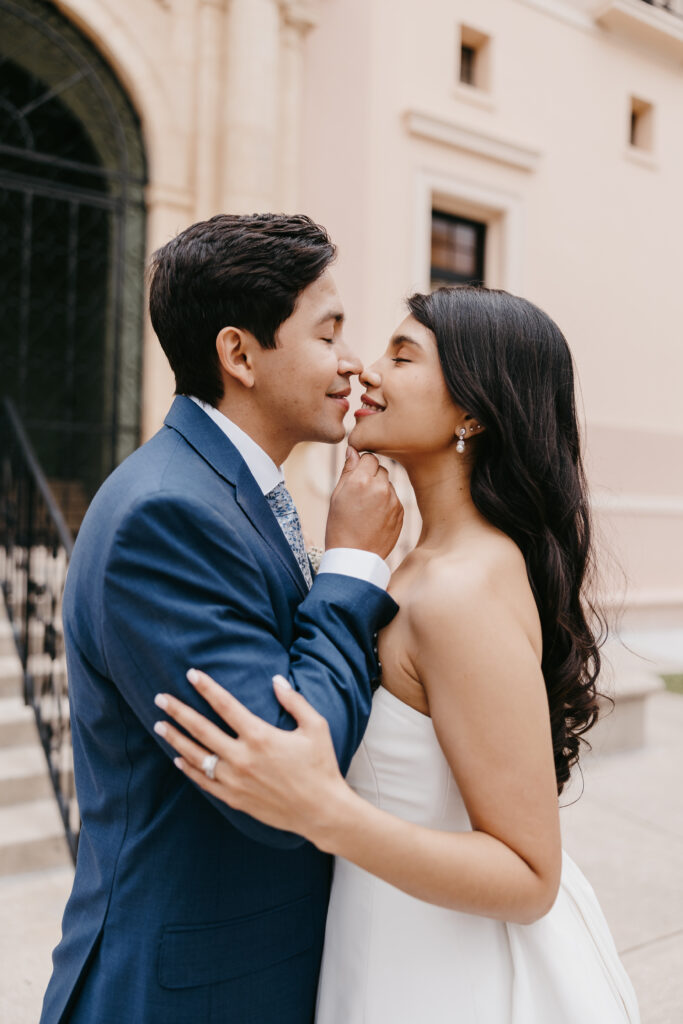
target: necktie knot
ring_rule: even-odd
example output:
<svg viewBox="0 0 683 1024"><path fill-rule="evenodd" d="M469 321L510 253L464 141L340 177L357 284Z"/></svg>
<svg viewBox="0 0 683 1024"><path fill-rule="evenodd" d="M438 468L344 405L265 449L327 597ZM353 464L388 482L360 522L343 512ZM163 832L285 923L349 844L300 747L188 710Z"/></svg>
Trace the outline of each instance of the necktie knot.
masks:
<svg viewBox="0 0 683 1024"><path fill-rule="evenodd" d="M276 518L295 557L308 586L312 586L312 578L310 566L306 552L301 526L298 514L291 495L283 480L268 492L265 496Z"/></svg>

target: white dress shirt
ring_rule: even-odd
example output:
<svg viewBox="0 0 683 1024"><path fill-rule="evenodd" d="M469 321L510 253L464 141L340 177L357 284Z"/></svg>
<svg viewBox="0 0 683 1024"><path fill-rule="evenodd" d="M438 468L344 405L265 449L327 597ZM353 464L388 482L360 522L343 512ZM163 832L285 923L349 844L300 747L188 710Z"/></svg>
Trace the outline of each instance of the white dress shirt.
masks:
<svg viewBox="0 0 683 1024"><path fill-rule="evenodd" d="M284 479L284 472L253 439L236 424L216 408L193 396L188 396L209 416L236 447L262 492L265 495ZM354 548L335 548L325 551L317 574L335 573L363 580L386 590L391 574L387 563L376 553Z"/></svg>

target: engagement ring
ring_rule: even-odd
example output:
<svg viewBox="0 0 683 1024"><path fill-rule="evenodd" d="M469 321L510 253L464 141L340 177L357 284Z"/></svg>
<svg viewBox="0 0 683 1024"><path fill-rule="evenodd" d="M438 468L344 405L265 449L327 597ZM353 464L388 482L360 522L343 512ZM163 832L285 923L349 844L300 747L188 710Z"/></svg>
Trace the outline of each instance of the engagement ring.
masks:
<svg viewBox="0 0 683 1024"><path fill-rule="evenodd" d="M202 770L203 772L209 780L215 780L215 770L219 759L216 754L207 754L203 760L202 765Z"/></svg>

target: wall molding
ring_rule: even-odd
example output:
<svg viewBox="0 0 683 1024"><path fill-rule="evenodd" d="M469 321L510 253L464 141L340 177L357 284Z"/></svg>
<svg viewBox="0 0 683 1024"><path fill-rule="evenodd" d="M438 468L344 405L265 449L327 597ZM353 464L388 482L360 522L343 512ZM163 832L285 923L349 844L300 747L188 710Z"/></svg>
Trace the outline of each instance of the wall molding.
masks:
<svg viewBox="0 0 683 1024"><path fill-rule="evenodd" d="M650 44L655 50L679 63L683 57L683 19L678 15L638 0L595 0L592 11L593 17L601 26L638 44Z"/></svg>
<svg viewBox="0 0 683 1024"><path fill-rule="evenodd" d="M537 167L542 155L540 150L524 144L513 142L499 136L473 130L454 121L443 119L415 110L407 110L403 116L404 125L410 134L454 148L528 172L534 171Z"/></svg>
<svg viewBox="0 0 683 1024"><path fill-rule="evenodd" d="M595 0L579 0L578 4L576 0L517 0L517 2L580 29L587 31L595 31L594 19L586 9L587 2L595 4Z"/></svg>
<svg viewBox="0 0 683 1024"><path fill-rule="evenodd" d="M597 495L592 498L592 505L596 510L607 512L613 515L632 515L658 517L683 517L683 496L645 495L623 493L621 494L607 494Z"/></svg>
<svg viewBox="0 0 683 1024"><path fill-rule="evenodd" d="M600 598L600 604L621 611L627 612L631 609L645 610L653 612L657 609L663 609L680 608L683 612L683 588L658 589L629 587L626 593L617 591L608 593Z"/></svg>

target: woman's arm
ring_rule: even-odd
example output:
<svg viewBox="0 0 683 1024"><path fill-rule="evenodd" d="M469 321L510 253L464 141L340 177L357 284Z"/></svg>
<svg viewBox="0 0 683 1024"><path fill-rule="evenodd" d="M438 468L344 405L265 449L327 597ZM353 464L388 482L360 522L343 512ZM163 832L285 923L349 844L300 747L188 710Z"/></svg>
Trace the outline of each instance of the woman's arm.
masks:
<svg viewBox="0 0 683 1024"><path fill-rule="evenodd" d="M197 689L239 735L233 740L200 715L164 694L158 703L203 745L199 746L164 722L165 738L184 756L180 766L194 782L219 798L273 826L298 832L323 850L343 857L419 899L461 911L527 924L546 913L554 901L561 867L557 800L546 695L537 657L514 615L489 594L468 592L467 599L441 590L421 606L411 622L417 672L427 692L437 734L465 800L474 832L452 833L428 829L396 818L361 799L347 786L337 768L325 720L285 683L275 687L279 700L299 723L292 734L265 724L204 675L195 673ZM207 751L215 751L220 759L213 783L202 774L201 764Z"/></svg>
<svg viewBox="0 0 683 1024"><path fill-rule="evenodd" d="M561 847L557 792L547 696L539 659L512 599L515 587L489 583L485 575L455 578L450 568L424 588L421 600L410 606L406 627L415 673L425 689L436 734L456 780L470 819L473 833L440 836L440 884L423 851L420 877L434 886L433 894L414 885L408 890L420 898L469 912L524 924L546 914L555 899L561 871Z"/></svg>

